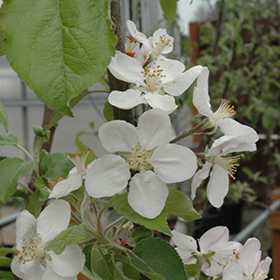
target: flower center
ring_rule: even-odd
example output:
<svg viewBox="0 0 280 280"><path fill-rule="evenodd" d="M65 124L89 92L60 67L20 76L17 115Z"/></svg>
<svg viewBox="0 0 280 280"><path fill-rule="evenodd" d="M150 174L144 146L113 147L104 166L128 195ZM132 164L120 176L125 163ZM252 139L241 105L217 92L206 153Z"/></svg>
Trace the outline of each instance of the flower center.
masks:
<svg viewBox="0 0 280 280"><path fill-rule="evenodd" d="M139 43L139 41L138 43L135 39L128 36L125 38L127 38L126 49L126 54L129 56L134 57L135 55L135 49Z"/></svg>
<svg viewBox="0 0 280 280"><path fill-rule="evenodd" d="M38 259L39 258L41 259L45 257L46 253L43 246L42 241L40 238L36 237L29 240L28 243L24 238L22 241L22 245L20 250L17 249L16 252L16 256L18 256L19 260L24 264L27 262Z"/></svg>
<svg viewBox="0 0 280 280"><path fill-rule="evenodd" d="M171 40L166 37L165 35L161 35L160 38L160 40L154 44L156 45L154 49L154 53L157 55L160 55L165 48L169 46L169 47L173 47L172 46Z"/></svg>
<svg viewBox="0 0 280 280"><path fill-rule="evenodd" d="M48 178L47 180L49 185L47 186L42 186L43 189L50 193L51 193L55 186L60 182L64 180L63 178L55 179L57 180Z"/></svg>
<svg viewBox="0 0 280 280"><path fill-rule="evenodd" d="M85 175L87 171L87 167L85 163L86 161L86 159L90 151L90 149L86 149L88 150L83 150L85 151L81 153L71 154L66 153L66 157L68 157L73 163L76 167L77 169L77 173L81 175L81 176Z"/></svg>
<svg viewBox="0 0 280 280"><path fill-rule="evenodd" d="M147 159L151 157L151 152L144 149L139 145L136 145L134 149L133 147L132 150L129 155L126 159L126 161L130 166L131 169L136 170L140 172L144 172L149 168L149 164L147 163Z"/></svg>
<svg viewBox="0 0 280 280"><path fill-rule="evenodd" d="M263 272L259 271L257 273L257 277L252 278L255 280L264 280L268 278L267 273L268 272L262 271Z"/></svg>
<svg viewBox="0 0 280 280"><path fill-rule="evenodd" d="M159 87L161 83L160 78L167 76L162 74L163 70L163 69L160 68L160 65L153 65L155 66L148 65L145 70L145 73L144 73L147 85L147 89L151 91L156 91Z"/></svg>
<svg viewBox="0 0 280 280"><path fill-rule="evenodd" d="M230 102L224 99L222 99L222 101L218 109L213 115L213 119L215 122L221 119L234 116L236 113L235 109L234 111L234 106L230 106Z"/></svg>
<svg viewBox="0 0 280 280"><path fill-rule="evenodd" d="M238 161L242 156L243 158L243 154L240 155L231 157L222 157L218 156L214 157L213 162L214 164L218 164L220 166L225 170L226 170L229 175L234 179L236 178L233 176L236 172L239 165Z"/></svg>

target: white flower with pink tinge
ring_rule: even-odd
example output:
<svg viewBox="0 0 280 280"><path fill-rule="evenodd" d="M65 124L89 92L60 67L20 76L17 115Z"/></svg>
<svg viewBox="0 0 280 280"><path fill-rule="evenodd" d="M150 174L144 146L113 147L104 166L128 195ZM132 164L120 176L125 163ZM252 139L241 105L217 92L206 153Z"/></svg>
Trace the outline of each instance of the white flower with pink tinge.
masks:
<svg viewBox="0 0 280 280"><path fill-rule="evenodd" d="M184 72L185 68L184 64L175 60L157 60L150 63L147 67L143 68L139 61L129 56L118 51L116 51L115 57L113 57L108 67L111 73L120 80L134 84L133 87L123 92L115 90L111 92L108 98L109 103L114 106L121 109L130 109L140 104L148 104L153 108L159 108L165 111L169 114L173 112L177 107L174 96L180 96L187 89L188 89L203 69L203 66L195 66Z"/></svg>
<svg viewBox="0 0 280 280"><path fill-rule="evenodd" d="M261 257L260 244L259 240L255 238L249 238L246 242L242 248L238 253L235 258L225 268L223 272L223 280L264 280L268 278L267 273L268 275L270 265L272 260L269 256L264 260L260 261Z"/></svg>
<svg viewBox="0 0 280 280"><path fill-rule="evenodd" d="M61 200L57 200L52 203L43 210L37 219L26 210L23 210L19 215L16 222L16 238L17 248L15 256L11 264L11 269L13 273L23 280L76 280L78 274L83 268L85 261L85 257L80 247L75 244L68 245L62 253L58 255L52 251L48 251L46 247L56 236L68 227L71 215L71 210L68 202Z"/></svg>
<svg viewBox="0 0 280 280"><path fill-rule="evenodd" d="M94 161L88 170L85 179L85 187L89 195L96 198L106 197L110 197L122 191L126 188L130 178L130 185L128 195L128 201L131 207L138 213L144 217L152 219L158 216L164 207L168 194L168 189L166 184L184 181L192 177L197 167L197 162L196 157L190 149L176 144L169 144L171 137L171 123L168 114L159 109L152 109L141 115L139 119L137 128L131 124L121 120L112 121L101 126L99 132L99 137L105 149L111 153L119 152L119 155L106 155ZM134 170L136 173L132 178L130 170Z"/></svg>
<svg viewBox="0 0 280 280"><path fill-rule="evenodd" d="M159 29L155 31L151 37L147 38L146 35L138 31L135 24L132 21L128 20L127 23L128 30L131 36L135 41L143 44L142 48L144 48L149 55L152 53L156 56L160 56L162 54L167 54L173 51L173 46L174 38L167 34L166 29L159 28Z"/></svg>
<svg viewBox="0 0 280 280"><path fill-rule="evenodd" d="M241 244L237 242L229 242L229 232L227 228L222 226L218 226L211 229L204 233L198 241L199 246L200 250L198 252L198 248L196 240L192 237L178 232L174 230L172 232L173 237L172 239L177 247L176 249L185 264L195 264L202 261L202 271L208 276L216 276L221 274L224 266L233 255L235 251L240 249Z"/></svg>
<svg viewBox="0 0 280 280"><path fill-rule="evenodd" d="M220 207L223 203L224 198L228 192L229 186L229 176L234 177L235 172L237 171L239 156L227 156L228 154L236 152L247 151L256 151L256 146L255 142L257 142L259 138L255 130L248 126L239 123L231 119L227 118L228 119L220 120L217 122L221 130L225 135L214 141L210 149L206 149L205 156L206 161L202 168L194 175L191 186L191 198L194 199L196 192L196 190L200 185L210 174L210 179L207 186L207 196L211 204L215 207Z"/></svg>

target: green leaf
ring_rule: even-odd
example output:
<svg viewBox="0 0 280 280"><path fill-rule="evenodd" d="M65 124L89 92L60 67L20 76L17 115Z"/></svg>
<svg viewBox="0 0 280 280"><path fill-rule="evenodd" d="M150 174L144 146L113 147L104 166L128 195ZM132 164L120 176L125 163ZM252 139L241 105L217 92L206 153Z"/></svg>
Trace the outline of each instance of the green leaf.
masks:
<svg viewBox="0 0 280 280"><path fill-rule="evenodd" d="M157 238L148 238L150 239L145 239L138 243L136 245L132 252L133 254L128 253L131 258L131 263L140 270L139 271L151 279L180 280L187 279L187 277L183 263L181 259L176 251L173 246L161 239Z"/></svg>
<svg viewBox="0 0 280 280"><path fill-rule="evenodd" d="M47 250L53 251L57 254L61 254L64 251L65 247L71 244L77 244L82 241L92 238L92 237L88 232L86 229L86 225L85 224L81 224L78 226L75 225L65 230L56 236L50 243L46 248L47 248Z"/></svg>
<svg viewBox="0 0 280 280"><path fill-rule="evenodd" d="M17 146L19 143L19 138L11 134L7 136L3 135L0 135L0 144L1 146L8 145L12 145Z"/></svg>
<svg viewBox="0 0 280 280"><path fill-rule="evenodd" d="M1 247L0 250L0 256L6 256L7 254L11 254L15 253L16 250L11 248Z"/></svg>
<svg viewBox="0 0 280 280"><path fill-rule="evenodd" d="M0 267L10 267L11 261L12 263L12 258L4 257L5 256L0 256Z"/></svg>
<svg viewBox="0 0 280 280"><path fill-rule="evenodd" d="M161 7L163 11L165 16L168 20L172 22L174 21L176 17L177 3L178 0L160 0Z"/></svg>
<svg viewBox="0 0 280 280"><path fill-rule="evenodd" d="M29 200L29 196L26 190L24 189L25 190L15 189L17 190L13 193L12 197L20 197L28 201Z"/></svg>
<svg viewBox="0 0 280 280"><path fill-rule="evenodd" d="M8 131L8 127L9 127L7 115L5 111L4 107L0 101L0 123L1 121L6 131L7 133ZM1 42L0 43L0 57L1 55ZM0 40L1 41L1 38Z"/></svg>
<svg viewBox="0 0 280 280"><path fill-rule="evenodd" d="M111 201L110 201L117 212L124 216L125 217L129 220L135 223L140 224L150 229L159 231L167 235L172 236L171 232L167 224L166 219L166 209L164 208L160 215L157 217L153 219L148 219L143 217L134 211L129 204L127 198L128 193L124 193L120 195L117 194Z"/></svg>
<svg viewBox="0 0 280 280"><path fill-rule="evenodd" d="M4 38L4 36L2 32L0 30L0 57L4 55L5 53L3 46L3 42L2 41Z"/></svg>
<svg viewBox="0 0 280 280"><path fill-rule="evenodd" d="M14 280L13 274L11 272L7 271L0 271L0 279L3 280Z"/></svg>
<svg viewBox="0 0 280 280"><path fill-rule="evenodd" d="M86 267L84 266L83 270L80 272L90 280L104 280L98 276L94 271L92 272Z"/></svg>
<svg viewBox="0 0 280 280"><path fill-rule="evenodd" d="M114 52L114 47L116 40L111 29L111 23L108 13L109 1L75 0L25 0L24 3L20 0L6 1L1 7L0 24L2 32L5 36L4 47L7 58L21 79L36 93L38 97L52 109L67 115L72 116L70 100L96 81L103 74Z"/></svg>
<svg viewBox="0 0 280 280"><path fill-rule="evenodd" d="M97 273L103 280L115 280L114 277L114 266L112 262L113 261L109 261L111 258L111 254L106 256L100 251L98 249L94 248L93 248L91 252L91 271L93 271Z"/></svg>
<svg viewBox="0 0 280 280"><path fill-rule="evenodd" d="M124 275L129 278L134 279L140 279L140 275L139 271L132 266L128 257L124 255L119 254L115 254L117 255L114 255L114 258L116 265L119 261L120 262L123 264L122 270Z"/></svg>
<svg viewBox="0 0 280 280"><path fill-rule="evenodd" d="M152 237L153 233L152 231L146 228L140 227L141 228L136 228L132 233L132 238L136 243L142 240L142 239L146 239Z"/></svg>
<svg viewBox="0 0 280 280"><path fill-rule="evenodd" d="M78 137L76 137L75 142L76 147L78 148L78 152L82 153L83 152L86 150L89 150L89 153L86 159L86 160L85 164L87 165L96 159L97 159L97 157L95 153L84 144L82 143Z"/></svg>
<svg viewBox="0 0 280 280"><path fill-rule="evenodd" d="M40 192L40 196L38 198L39 201L44 201L48 200L49 194L50 194L46 189L45 191L45 187L47 187L49 185L47 180L43 177L40 177L35 180L34 185L39 192Z"/></svg>
<svg viewBox="0 0 280 280"><path fill-rule="evenodd" d="M195 210L191 201L188 197L181 192L177 190L174 188L169 187L169 194L167 199L166 204L167 213L173 215L183 218L184 220L191 221L202 218L201 217L201 215Z"/></svg>
<svg viewBox="0 0 280 280"><path fill-rule="evenodd" d="M103 114L107 121L111 121L114 120L114 116L113 107L107 100L104 104L103 110Z"/></svg>
<svg viewBox="0 0 280 280"><path fill-rule="evenodd" d="M0 193L0 199L4 204L8 198L15 192L18 184L19 179L34 169L34 162L32 161L25 162L23 159L17 158L7 158L1 161L0 162L0 176L1 180L0 185L1 192Z"/></svg>
<svg viewBox="0 0 280 280"><path fill-rule="evenodd" d="M187 272L188 276L193 277L195 277L198 267L198 265L196 264L192 264L188 265L185 265L185 268ZM201 280L207 280L208 278L208 276L207 276L203 273L201 271L199 278Z"/></svg>
<svg viewBox="0 0 280 280"><path fill-rule="evenodd" d="M43 158L40 167L41 165L41 170L44 176L51 179L57 179L61 178L65 179L67 176L69 172L74 166L72 162L62 153L56 153L52 154L48 154Z"/></svg>
<svg viewBox="0 0 280 280"><path fill-rule="evenodd" d="M37 190L30 196L29 201L29 203L27 205L27 209L36 219L39 216L42 209L42 207L45 202L39 200L40 196L41 195L39 190Z"/></svg>

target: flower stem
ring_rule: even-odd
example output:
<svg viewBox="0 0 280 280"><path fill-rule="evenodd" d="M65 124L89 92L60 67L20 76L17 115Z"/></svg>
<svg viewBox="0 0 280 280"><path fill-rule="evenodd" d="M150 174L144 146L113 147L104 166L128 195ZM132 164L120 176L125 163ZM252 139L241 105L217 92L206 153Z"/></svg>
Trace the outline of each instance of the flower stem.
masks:
<svg viewBox="0 0 280 280"><path fill-rule="evenodd" d="M103 207L99 212L97 216L97 227L98 231L102 237L103 235L104 237L104 233L102 231L101 222L101 218L103 213L107 207Z"/></svg>
<svg viewBox="0 0 280 280"><path fill-rule="evenodd" d="M195 276L195 280L199 280L199 278L203 264L204 264L203 259L204 258L200 259L199 260L199 261L197 269Z"/></svg>
<svg viewBox="0 0 280 280"><path fill-rule="evenodd" d="M104 230L104 234L112 227L116 224L124 219L125 219L125 217L121 217L119 218L107 226Z"/></svg>
<svg viewBox="0 0 280 280"><path fill-rule="evenodd" d="M200 131L205 125L209 121L207 117L206 119L205 119L199 124L192 129L188 131L184 131L181 135L171 140L169 143L175 143L181 140L186 137L195 133L200 132Z"/></svg>
<svg viewBox="0 0 280 280"><path fill-rule="evenodd" d="M83 223L82 222L82 220L75 214L73 210L71 210L72 218L79 224Z"/></svg>

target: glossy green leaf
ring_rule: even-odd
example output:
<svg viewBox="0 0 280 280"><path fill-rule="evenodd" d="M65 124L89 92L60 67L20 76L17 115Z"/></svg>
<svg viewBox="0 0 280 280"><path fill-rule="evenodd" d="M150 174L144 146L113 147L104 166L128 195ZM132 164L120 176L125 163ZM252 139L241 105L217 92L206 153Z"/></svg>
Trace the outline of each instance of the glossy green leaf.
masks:
<svg viewBox="0 0 280 280"><path fill-rule="evenodd" d="M163 11L165 16L168 20L172 22L174 21L176 17L177 3L178 0L160 0L161 7Z"/></svg>
<svg viewBox="0 0 280 280"><path fill-rule="evenodd" d="M86 165L87 165L96 159L97 159L97 158L96 154L83 143L82 143L78 137L76 137L75 142L75 144L77 148L79 153L81 153L85 151L85 150L89 150L89 153L86 159Z"/></svg>
<svg viewBox="0 0 280 280"><path fill-rule="evenodd" d="M0 144L1 146L8 145L12 145L17 146L19 143L19 138L11 134L7 136L5 135L0 135Z"/></svg>
<svg viewBox="0 0 280 280"><path fill-rule="evenodd" d="M1 121L6 131L7 132L8 132L8 128L9 128L7 115L5 111L4 107L0 101L0 123ZM1 55L1 42L0 43L0 57ZM1 38L0 40L1 41Z"/></svg>
<svg viewBox="0 0 280 280"><path fill-rule="evenodd" d="M174 188L169 187L169 194L167 199L166 204L167 213L173 215L183 218L184 220L191 221L202 218L201 217L201 215L195 210L191 201L188 197L181 192L177 190Z"/></svg>
<svg viewBox="0 0 280 280"><path fill-rule="evenodd" d="M141 228L136 228L132 233L132 239L136 242L138 242L142 240L142 239L146 239L152 237L153 233L152 231L146 228L140 227Z"/></svg>
<svg viewBox="0 0 280 280"><path fill-rule="evenodd" d="M128 257L124 255L119 254L115 254L117 255L114 255L114 260L117 265L119 261L120 262L122 263L122 271L125 276L129 278L137 280L138 279L140 279L140 275L139 271L132 266Z"/></svg>
<svg viewBox="0 0 280 280"><path fill-rule="evenodd" d="M41 163L41 170L44 176L48 178L53 179L66 178L69 172L74 166L74 164L67 158L65 154L61 153L55 153L53 154L47 154L43 159Z"/></svg>
<svg viewBox="0 0 280 280"><path fill-rule="evenodd" d="M47 248L47 250L53 251L57 254L59 254L63 252L66 246L67 246L71 244L77 244L82 241L92 238L92 237L88 232L86 229L86 225L85 224L81 224L78 226L75 225L65 230L56 236L46 248Z"/></svg>
<svg viewBox="0 0 280 280"><path fill-rule="evenodd" d="M166 280L182 280L187 279L186 272L182 261L175 249L170 244L163 240L158 238L148 238L150 239L145 239L136 244L136 245L132 252L134 254L128 254L131 258L131 263L140 270L139 271L148 277L153 280L165 279Z"/></svg>
<svg viewBox="0 0 280 280"><path fill-rule="evenodd" d="M36 188L40 193L39 197L38 198L39 201L44 201L48 200L49 194L50 194L45 188L49 186L47 179L43 177L40 177L35 180L34 185Z"/></svg>
<svg viewBox="0 0 280 280"><path fill-rule="evenodd" d="M0 200L5 203L8 198L15 192L18 184L19 179L34 169L34 163L33 161L29 161L27 162L22 159L18 158L7 158L1 161L0 162L0 179L1 177L0 187L1 191L0 192Z"/></svg>
<svg viewBox="0 0 280 280"><path fill-rule="evenodd" d="M5 36L4 47L6 55L13 68L22 80L36 93L38 97L52 109L67 115L72 116L70 100L98 80L105 70L114 52L114 47L116 40L111 29L111 23L108 12L109 1L73 0L24 0L5 1L1 7L0 28Z"/></svg>
<svg viewBox="0 0 280 280"><path fill-rule="evenodd" d="M107 121L111 121L114 120L113 106L108 102L106 101L104 104L103 110L103 114Z"/></svg>
<svg viewBox="0 0 280 280"><path fill-rule="evenodd" d="M150 229L159 231L165 234L170 236L172 235L166 221L166 209L164 208L160 215L157 217L153 219L148 219L143 217L134 211L129 204L127 198L127 193L126 193L119 195L115 195L115 197L110 201L112 205L116 210L119 213L125 217L129 220L133 222L144 226Z"/></svg>
<svg viewBox="0 0 280 280"><path fill-rule="evenodd" d="M29 201L27 205L27 210L36 218L40 215L42 208L42 207L45 202L39 200L40 196L41 195L39 190L37 190L30 196Z"/></svg>

